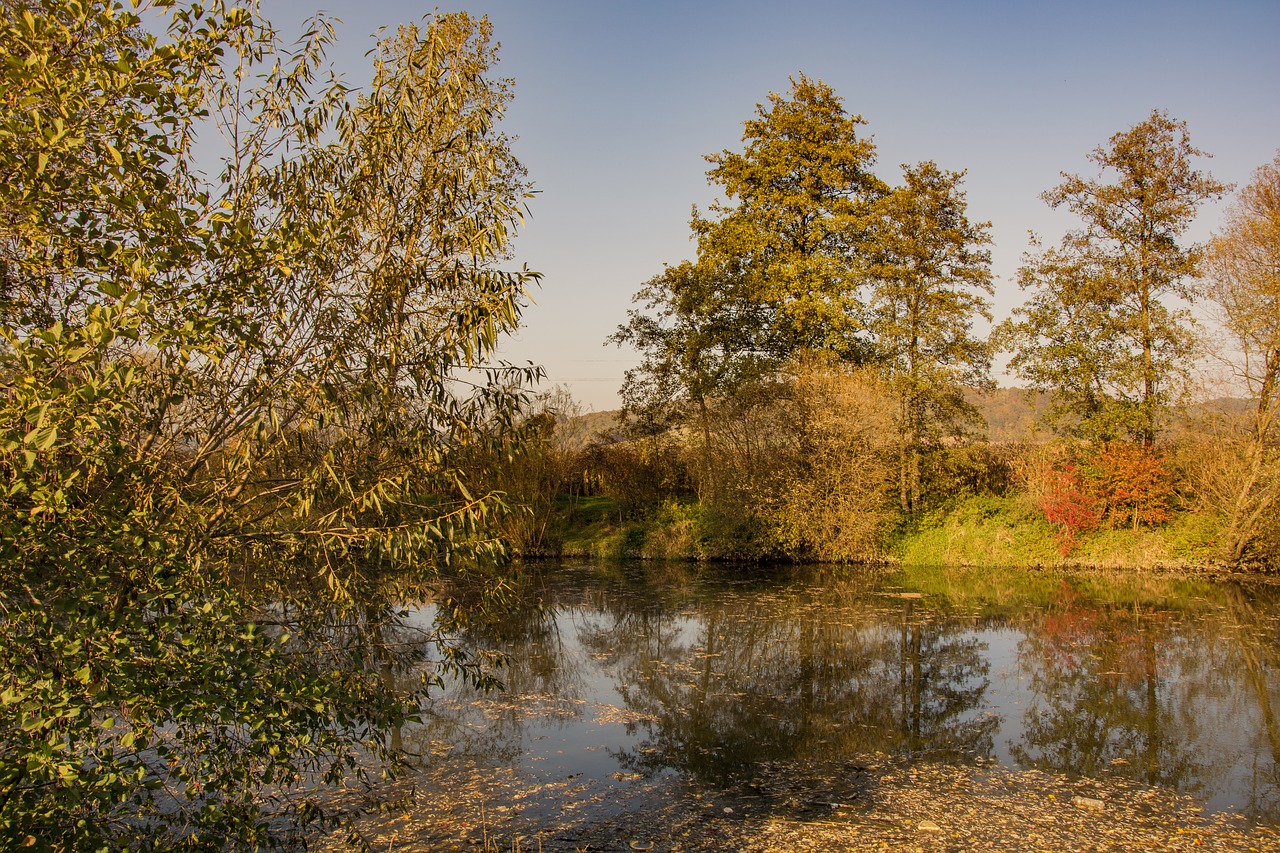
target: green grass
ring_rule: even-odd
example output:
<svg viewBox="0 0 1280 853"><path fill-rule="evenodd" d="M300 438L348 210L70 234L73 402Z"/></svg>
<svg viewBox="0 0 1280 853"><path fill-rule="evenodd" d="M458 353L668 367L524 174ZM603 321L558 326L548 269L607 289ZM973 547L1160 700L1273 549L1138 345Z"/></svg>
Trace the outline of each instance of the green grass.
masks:
<svg viewBox="0 0 1280 853"><path fill-rule="evenodd" d="M889 552L905 566L953 565L960 566L1080 567L1128 570L1201 567L1213 564L1217 529L1214 519L1192 513L1180 513L1163 526L1133 529L1104 529L1083 534L1065 556L1059 549L1054 528L1014 497L979 496L964 498L902 526L893 537Z"/></svg>
<svg viewBox="0 0 1280 853"><path fill-rule="evenodd" d="M555 556L583 556L610 559L633 558L668 559L698 559L707 557L699 543L698 534L700 508L694 505L669 502L658 508L651 515L639 518L631 517L618 501L607 497L580 497L572 500L561 499L549 539L553 544L547 550Z"/></svg>
<svg viewBox="0 0 1280 853"><path fill-rule="evenodd" d="M1177 514L1168 524L1153 528L1101 530L1083 534L1066 556L1060 552L1054 528L1017 497L968 496L905 523L892 533L885 549L891 562L904 568L945 566L964 568L1016 567L1046 569L1087 568L1105 570L1194 569L1213 565L1218 528L1212 518L1190 513ZM606 497L562 499L548 533L546 554L554 556L691 560L760 559L770 556L754 531L737 529L696 503L668 501L637 518L617 501Z"/></svg>
<svg viewBox="0 0 1280 853"><path fill-rule="evenodd" d="M930 566L943 565L966 566L1053 566L1063 562L1053 539L1053 530L1048 524L1027 514L1016 499L982 496L961 500L943 509L926 514L913 523L903 525L892 538L889 552L904 565Z"/></svg>

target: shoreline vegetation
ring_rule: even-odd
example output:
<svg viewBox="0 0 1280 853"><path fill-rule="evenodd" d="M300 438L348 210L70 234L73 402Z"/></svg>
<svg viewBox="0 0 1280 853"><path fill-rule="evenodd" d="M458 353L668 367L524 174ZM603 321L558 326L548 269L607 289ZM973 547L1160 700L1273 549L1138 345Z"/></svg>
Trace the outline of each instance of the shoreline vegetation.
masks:
<svg viewBox="0 0 1280 853"><path fill-rule="evenodd" d="M1185 122L1157 110L1088 155L1098 176L1069 176L1041 197L1079 220L1057 245L1028 255L1017 279L1028 301L997 323L989 224L969 218L964 174L925 160L882 178L872 137L829 84L799 73L743 123L742 149L707 156L718 199L690 219L697 254L646 281L611 340L640 354L621 391L625 417L602 437L564 395L535 396L543 369L501 359L542 276L518 263L514 243L535 187L502 127L514 82L496 74L497 38L488 18L441 11L379 35L362 80L343 80L333 67L334 20L320 12L297 34L276 31L253 0L0 1L0 621L0 847L56 850L290 848L347 818L323 809L323 790L404 770L399 736L447 676L487 683L486 654L459 645L468 626L509 617L502 599L520 579L510 556L575 553L756 561L1138 566L1280 566L1280 157L1238 193L1211 247L1185 241L1198 209L1229 189L1202 171ZM999 352L1019 379L1043 395L1006 436L979 404ZM433 625L406 624L402 608L463 577L477 592L439 602ZM1190 377L1208 351L1223 354L1219 391L1193 395ZM1184 306L1197 301L1218 313L1222 346L1207 340ZM1179 411L1179 400L1235 395L1240 405Z"/></svg>
<svg viewBox="0 0 1280 853"><path fill-rule="evenodd" d="M700 438L680 428L639 437L625 412L574 414L574 402L563 393L542 397L529 417L534 437L497 472L491 486L506 494L507 511L500 523L506 545L517 560L567 557L708 562L817 563L900 567L945 565L963 567L1273 575L1280 567L1280 532L1274 524L1277 506L1271 502L1248 531L1246 549L1232 545L1228 504L1216 490L1228 476L1232 445L1204 430L1205 421L1242 407L1243 401L1220 401L1184 415L1165 442L1148 450L1137 444L1098 444L1050 436L1035 426L1046 397L1010 388L972 395L987 434L930 453L928 475L940 485L924 493L916 513L895 506L891 465L878 468L878 491L867 501L845 506L835 493L827 503L815 494L809 506L795 507L796 481L813 475L813 450L796 451L756 423L756 446L735 452L727 440L717 450L720 482L714 492L701 481ZM795 532L824 526L830 535L820 542Z"/></svg>
<svg viewBox="0 0 1280 853"><path fill-rule="evenodd" d="M915 526L893 533L883 551L841 560L803 560L834 565L872 566L888 569L905 566L1006 567L1017 569L1161 571L1212 575L1277 574L1271 565L1224 561L1212 555L1212 544L1203 539L1202 520L1192 516L1167 529L1103 532L1085 540L1069 557L1058 554L1051 534L1036 524L1018 520L1006 507L986 502L976 510L987 514L974 519L974 502L967 502L932 517L937 526ZM563 539L553 546L536 547L516 553L521 560L556 560L560 558L602 558L606 560L659 560L693 562L762 562L779 565L797 561L783 557L748 557L737 551L719 553L700 540L676 507L667 507L652 519L614 521L612 503L599 502L593 508L601 514L594 520L579 510L562 528Z"/></svg>
<svg viewBox="0 0 1280 853"><path fill-rule="evenodd" d="M975 498L960 501L913 524L904 524L892 533L881 550L840 560L803 559L807 562L897 569L905 567L950 566L961 568L991 567L1072 571L1127 571L1219 575L1275 576L1277 569L1266 562L1232 562L1221 559L1215 552L1212 520L1190 512L1159 528L1099 531L1082 539L1070 555L1061 555L1047 526L1022 514L1014 498ZM566 510L542 544L515 552L521 560L576 558L728 563L732 562L797 563L795 558L744 554L740 551L717 552L713 542L698 538L696 505L666 504L648 518L623 519L615 500L587 499Z"/></svg>

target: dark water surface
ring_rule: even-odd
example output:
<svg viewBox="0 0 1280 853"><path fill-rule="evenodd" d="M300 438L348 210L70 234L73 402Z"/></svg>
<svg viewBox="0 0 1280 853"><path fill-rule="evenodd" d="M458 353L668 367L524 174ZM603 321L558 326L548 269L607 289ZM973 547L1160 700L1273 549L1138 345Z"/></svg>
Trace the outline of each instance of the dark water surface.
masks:
<svg viewBox="0 0 1280 853"><path fill-rule="evenodd" d="M427 724L404 732L405 746L425 755L517 770L548 783L573 778L606 792L666 778L710 792L766 776L778 765L838 766L878 752L915 762L984 763L1094 777L1122 778L1195 796L1211 810L1238 812L1259 823L1280 824L1280 590L1275 585L1148 578L1108 580L970 570L939 570L892 576L825 578L801 569L766 576L729 568L575 563L537 567L520 589L529 606L492 631L463 638L474 648L500 648L512 657L500 674L507 691L487 694L455 682L435 698ZM430 607L414 617L430 622Z"/></svg>

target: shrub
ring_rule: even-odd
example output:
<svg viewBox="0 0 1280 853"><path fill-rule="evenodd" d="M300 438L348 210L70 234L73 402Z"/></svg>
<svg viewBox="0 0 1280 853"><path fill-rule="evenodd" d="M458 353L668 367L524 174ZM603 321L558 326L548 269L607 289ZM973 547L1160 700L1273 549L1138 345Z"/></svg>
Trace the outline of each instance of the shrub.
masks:
<svg viewBox="0 0 1280 853"><path fill-rule="evenodd" d="M1112 526L1129 525L1136 531L1140 525L1154 525L1166 522L1170 516L1170 503L1173 496L1173 484L1161 453L1138 443L1111 441L1094 448L1086 455L1085 472L1088 488L1101 504L1103 514Z"/></svg>
<svg viewBox="0 0 1280 853"><path fill-rule="evenodd" d="M811 556L826 560L859 560L878 553L885 533L897 516L892 499L895 440L893 400L886 386L871 373L833 366L801 364L797 369L789 413L790 429L797 439L791 454L779 453L777 482L772 514L782 546L795 556Z"/></svg>
<svg viewBox="0 0 1280 853"><path fill-rule="evenodd" d="M1065 557L1076 545L1080 534L1096 528L1101 520L1104 510L1102 502L1089 490L1087 481L1082 478L1076 465L1069 462L1049 470L1045 479L1045 488L1038 501L1038 505L1047 521L1055 526L1059 550Z"/></svg>

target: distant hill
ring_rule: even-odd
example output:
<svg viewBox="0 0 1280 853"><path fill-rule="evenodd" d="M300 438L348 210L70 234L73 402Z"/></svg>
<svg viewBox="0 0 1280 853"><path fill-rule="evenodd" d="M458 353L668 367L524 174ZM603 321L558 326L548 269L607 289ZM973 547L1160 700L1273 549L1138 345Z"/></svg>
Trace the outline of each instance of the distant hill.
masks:
<svg viewBox="0 0 1280 853"><path fill-rule="evenodd" d="M1047 440L1051 435L1050 431L1039 425L1049 407L1049 398L1046 393L1026 389L998 388L990 392L966 390L966 400L975 406L987 423L986 437L993 442L1040 441Z"/></svg>
<svg viewBox="0 0 1280 853"><path fill-rule="evenodd" d="M989 441L997 443L1048 441L1054 434L1040 424L1049 407L1049 395L1045 392L1014 388L998 388L990 392L966 390L964 398L978 409L986 424L984 435ZM620 409L578 415L565 420L559 431L570 446L581 447L606 436L620 427ZM1193 406L1191 414L1193 421L1196 414L1229 418L1247 414L1253 405L1250 401L1237 398L1217 398ZM1187 422L1181 421L1181 427L1185 428Z"/></svg>
<svg viewBox="0 0 1280 853"><path fill-rule="evenodd" d="M620 410L609 410L601 412L591 412L570 416L561 420L556 431L558 442L568 449L579 449L605 437L619 427Z"/></svg>
<svg viewBox="0 0 1280 853"><path fill-rule="evenodd" d="M1045 440L1051 436L1048 431L1036 426L1048 407L1048 395L1021 389L1000 388L990 392L966 391L966 399L978 409L987 424L986 437L993 442L1036 441ZM582 447L608 434L619 427L620 410L610 410L573 416L564 420L558 432L571 446Z"/></svg>

